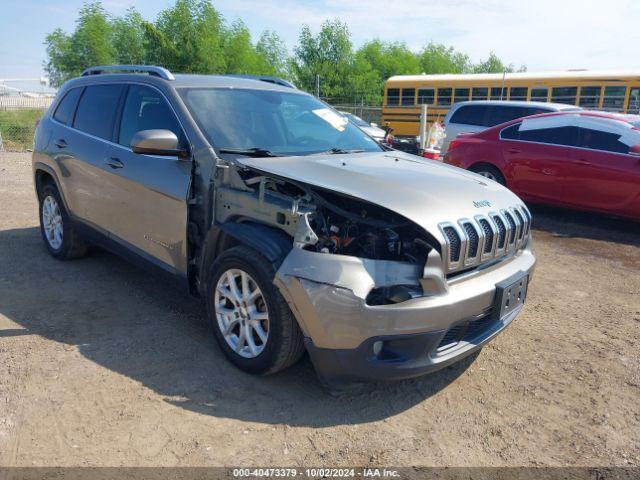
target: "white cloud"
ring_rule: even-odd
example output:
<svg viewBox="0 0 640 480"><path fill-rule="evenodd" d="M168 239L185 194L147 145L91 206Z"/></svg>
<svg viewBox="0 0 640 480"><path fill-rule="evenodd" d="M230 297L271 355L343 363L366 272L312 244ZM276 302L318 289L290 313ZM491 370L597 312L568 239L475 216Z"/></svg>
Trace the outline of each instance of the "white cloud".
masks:
<svg viewBox="0 0 640 480"><path fill-rule="evenodd" d="M290 0L218 0L215 5L229 16L241 16L251 27L275 29L286 39L290 47L295 43L300 27L306 23L316 30L325 19L339 18L348 24L356 45L375 37L395 41L405 41L411 48L418 49L430 40L447 44L470 55L476 61L487 56L492 50L507 63L526 64L530 70L551 70L575 68L638 68L637 49L640 38L640 3L636 0L610 0L603 2L592 0L483 0L465 0L453 2L438 0L328 0L311 2Z"/></svg>

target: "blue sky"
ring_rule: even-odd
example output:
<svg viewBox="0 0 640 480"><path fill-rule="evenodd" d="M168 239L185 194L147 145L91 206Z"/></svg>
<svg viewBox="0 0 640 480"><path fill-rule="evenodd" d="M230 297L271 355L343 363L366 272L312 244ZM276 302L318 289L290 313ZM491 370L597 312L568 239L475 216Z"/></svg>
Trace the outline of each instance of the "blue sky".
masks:
<svg viewBox="0 0 640 480"><path fill-rule="evenodd" d="M403 41L416 50L431 40L447 44L469 54L475 60L485 58L492 49L504 60L518 65L525 64L530 71L582 68L640 68L637 51L640 43L640 2L636 0L609 0L605 2L590 0L463 0L454 1L434 0L213 0L214 5L228 21L241 17L252 31L255 39L263 29L275 29L286 42L289 49L294 46L301 26L308 23L315 30L327 18L339 18L349 25L356 46L374 37L392 41ZM71 31L82 0L0 0L0 78L41 77L45 51L42 43L47 33L58 27ZM104 0L103 4L110 13L118 15L133 5L148 19L154 19L159 11L171 4L173 0Z"/></svg>

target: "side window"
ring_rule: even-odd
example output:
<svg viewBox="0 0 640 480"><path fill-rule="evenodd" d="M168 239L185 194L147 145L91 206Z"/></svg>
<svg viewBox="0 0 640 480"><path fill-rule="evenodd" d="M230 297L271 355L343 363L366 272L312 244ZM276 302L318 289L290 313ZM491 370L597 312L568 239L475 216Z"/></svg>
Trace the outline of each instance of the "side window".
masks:
<svg viewBox="0 0 640 480"><path fill-rule="evenodd" d="M59 104L53 116L55 120L67 125L73 120L73 115L75 111L78 99L83 88L74 88L69 90Z"/></svg>
<svg viewBox="0 0 640 480"><path fill-rule="evenodd" d="M512 87L510 90L510 100L515 101L526 101L527 99L528 91L528 87Z"/></svg>
<svg viewBox="0 0 640 480"><path fill-rule="evenodd" d="M402 90L402 106L413 106L415 103L415 89L413 88L407 89L409 88L405 88L403 89Z"/></svg>
<svg viewBox="0 0 640 480"><path fill-rule="evenodd" d="M434 103L435 95L435 90L431 88L422 88L417 90L417 104L424 104L431 105Z"/></svg>
<svg viewBox="0 0 640 480"><path fill-rule="evenodd" d="M578 146L578 127L565 126L567 127L560 127L529 130L522 130L519 132L520 140L525 141L564 146Z"/></svg>
<svg viewBox="0 0 640 480"><path fill-rule="evenodd" d="M631 113L636 114L640 113L640 88L636 87L632 87L630 92L627 109L627 113Z"/></svg>
<svg viewBox="0 0 640 480"><path fill-rule="evenodd" d="M580 142L579 146L590 149L611 152L627 154L629 153L629 146L619 141L621 135L614 133L596 130L581 128L580 131Z"/></svg>
<svg viewBox="0 0 640 480"><path fill-rule="evenodd" d="M84 92L80 99L73 125L77 129L87 133L104 139L111 140L113 132L115 119L119 101L121 95L124 87L121 85L99 85L86 87Z"/></svg>
<svg viewBox="0 0 640 480"><path fill-rule="evenodd" d="M452 89L450 88L440 88L438 91L438 97L437 104L439 105L446 106L451 105L452 95Z"/></svg>
<svg viewBox="0 0 640 480"><path fill-rule="evenodd" d="M603 103L603 108L607 110L622 111L624 107L624 102L626 94L626 87L613 86L605 87Z"/></svg>
<svg viewBox="0 0 640 480"><path fill-rule="evenodd" d="M519 140L520 138L519 129L521 125L520 123L517 123L506 128L501 131L500 136L503 139L515 140Z"/></svg>
<svg viewBox="0 0 640 480"><path fill-rule="evenodd" d="M531 89L531 96L530 100L533 101L543 102L547 102L548 92L548 88L547 88L536 87Z"/></svg>
<svg viewBox="0 0 640 480"><path fill-rule="evenodd" d="M452 116L449 122L450 123L480 126L484 126L485 115L487 108L480 105L466 105L457 109Z"/></svg>
<svg viewBox="0 0 640 480"><path fill-rule="evenodd" d="M179 124L173 112L160 92L150 87L139 85L131 85L124 105L118 138L118 144L129 147L132 139L136 132L144 130L157 129L169 130L175 133L182 147L186 146L186 139Z"/></svg>
<svg viewBox="0 0 640 480"><path fill-rule="evenodd" d="M456 88L455 91L454 99L454 103L456 103L469 100L470 89L468 88Z"/></svg>
<svg viewBox="0 0 640 480"><path fill-rule="evenodd" d="M601 86L582 86L580 92L579 106L585 108L598 108L599 104L601 92Z"/></svg>
<svg viewBox="0 0 640 480"><path fill-rule="evenodd" d="M399 105L400 101L400 89L396 88L391 88L387 90L387 105L390 106L394 106Z"/></svg>
<svg viewBox="0 0 640 480"><path fill-rule="evenodd" d="M490 109L487 121L487 126L493 126L513 120L534 114L539 112L526 107L514 107L510 106L494 105Z"/></svg>
<svg viewBox="0 0 640 480"><path fill-rule="evenodd" d="M485 87L484 88L480 87L478 88L473 88L472 91L472 100L476 101L477 100L486 100L488 97L489 89Z"/></svg>
<svg viewBox="0 0 640 480"><path fill-rule="evenodd" d="M574 105L576 104L577 91L577 87L554 87L552 90L552 102L559 103Z"/></svg>
<svg viewBox="0 0 640 480"><path fill-rule="evenodd" d="M504 100L507 98L507 94L508 88L496 87L492 87L490 91L490 100Z"/></svg>

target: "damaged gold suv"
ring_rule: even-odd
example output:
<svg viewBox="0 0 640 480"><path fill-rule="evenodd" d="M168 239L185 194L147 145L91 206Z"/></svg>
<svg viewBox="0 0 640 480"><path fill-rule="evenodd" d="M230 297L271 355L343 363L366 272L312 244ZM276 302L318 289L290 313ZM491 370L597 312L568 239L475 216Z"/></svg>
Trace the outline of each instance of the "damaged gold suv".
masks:
<svg viewBox="0 0 640 480"><path fill-rule="evenodd" d="M203 299L218 344L232 363L250 373L269 374L290 366L307 351L321 379L328 382L409 378L439 369L475 352L504 329L522 310L535 261L531 248L531 215L521 200L499 184L465 171L385 148L324 103L280 79L268 77L173 75L163 68L148 66L111 66L88 68L81 76L66 83L37 128L33 158L34 180L39 201L42 236L47 249L55 258L68 259L84 255L89 244L97 244L177 278L191 293Z"/></svg>

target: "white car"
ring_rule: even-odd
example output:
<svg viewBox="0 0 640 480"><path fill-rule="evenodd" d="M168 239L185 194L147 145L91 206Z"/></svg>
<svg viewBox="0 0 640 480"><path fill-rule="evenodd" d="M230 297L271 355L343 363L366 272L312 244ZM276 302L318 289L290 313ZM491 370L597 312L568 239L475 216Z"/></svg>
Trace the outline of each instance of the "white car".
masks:
<svg viewBox="0 0 640 480"><path fill-rule="evenodd" d="M555 103L516 101L485 100L487 101L469 101L457 103L451 107L444 120L445 132L446 136L441 151L442 156L446 153L450 142L461 133L475 133L486 129L515 119L548 112L573 111L582 110L581 108L571 105Z"/></svg>
<svg viewBox="0 0 640 480"><path fill-rule="evenodd" d="M356 126L362 130L367 134L379 142L383 142L387 134L386 131L378 127L376 123L370 124L359 117L351 113L347 112L339 112L348 119L348 121Z"/></svg>

